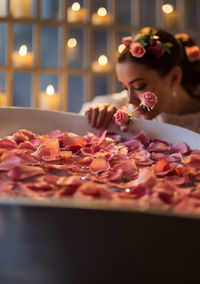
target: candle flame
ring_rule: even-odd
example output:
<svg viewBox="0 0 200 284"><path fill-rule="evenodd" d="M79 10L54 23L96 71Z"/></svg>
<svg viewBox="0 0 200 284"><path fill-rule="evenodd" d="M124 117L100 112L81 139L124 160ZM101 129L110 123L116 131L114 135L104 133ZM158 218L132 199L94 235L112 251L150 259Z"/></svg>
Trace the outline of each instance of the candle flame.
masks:
<svg viewBox="0 0 200 284"><path fill-rule="evenodd" d="M104 66L108 63L108 60L106 56L105 55L101 55L100 57L99 55L98 61L99 65Z"/></svg>
<svg viewBox="0 0 200 284"><path fill-rule="evenodd" d="M21 56L25 56L27 53L27 46L26 45L22 45L19 49L19 55Z"/></svg>
<svg viewBox="0 0 200 284"><path fill-rule="evenodd" d="M173 5L169 4L164 4L163 6L162 4L162 9L163 13L168 14L172 13L174 10L174 9Z"/></svg>
<svg viewBox="0 0 200 284"><path fill-rule="evenodd" d="M46 93L50 96L52 96L54 93L54 89L53 85L48 85L46 89Z"/></svg>
<svg viewBox="0 0 200 284"><path fill-rule="evenodd" d="M81 10L80 9L80 4L78 2L74 2L72 5L72 10L75 11Z"/></svg>
<svg viewBox="0 0 200 284"><path fill-rule="evenodd" d="M107 14L107 10L103 7L102 7L98 9L97 14L102 17L103 17Z"/></svg>
<svg viewBox="0 0 200 284"><path fill-rule="evenodd" d="M77 44L77 40L74 38L70 38L67 43L68 47L70 48L74 48Z"/></svg>
<svg viewBox="0 0 200 284"><path fill-rule="evenodd" d="M118 48L119 53L120 53L124 50L126 46L124 44L120 44Z"/></svg>

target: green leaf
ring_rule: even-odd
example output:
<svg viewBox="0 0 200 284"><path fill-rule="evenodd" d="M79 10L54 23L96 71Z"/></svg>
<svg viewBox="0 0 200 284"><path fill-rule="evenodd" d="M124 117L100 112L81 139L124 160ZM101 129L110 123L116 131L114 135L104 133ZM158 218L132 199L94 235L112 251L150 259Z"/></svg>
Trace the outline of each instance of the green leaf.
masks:
<svg viewBox="0 0 200 284"><path fill-rule="evenodd" d="M168 42L167 43L163 43L164 46L168 47L172 47L174 45L172 43Z"/></svg>
<svg viewBox="0 0 200 284"><path fill-rule="evenodd" d="M145 41L143 40L145 39L141 39L141 38L135 41L138 42L143 46L147 46L149 44Z"/></svg>
<svg viewBox="0 0 200 284"><path fill-rule="evenodd" d="M163 47L166 53L171 54L171 47L174 45L172 43L168 42L167 43L163 43Z"/></svg>
<svg viewBox="0 0 200 284"><path fill-rule="evenodd" d="M171 50L170 47L166 46L163 45L163 47L166 53L167 52L169 54L171 54Z"/></svg>
<svg viewBox="0 0 200 284"><path fill-rule="evenodd" d="M151 28L149 32L149 37L153 37L154 35L153 31L152 30Z"/></svg>

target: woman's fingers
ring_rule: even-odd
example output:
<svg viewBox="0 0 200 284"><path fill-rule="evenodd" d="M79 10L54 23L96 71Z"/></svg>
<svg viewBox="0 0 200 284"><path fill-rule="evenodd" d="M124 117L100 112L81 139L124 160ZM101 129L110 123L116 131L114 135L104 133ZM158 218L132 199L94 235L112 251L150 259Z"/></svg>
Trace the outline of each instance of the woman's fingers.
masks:
<svg viewBox="0 0 200 284"><path fill-rule="evenodd" d="M102 104L104 105L100 105L99 108L99 112L98 117L96 122L96 126L97 128L101 128L101 127L103 124L106 114L108 105L106 104Z"/></svg>
<svg viewBox="0 0 200 284"><path fill-rule="evenodd" d="M98 128L102 128L100 127L106 128L111 121L112 121L114 113L116 112L116 108L112 105L108 104L102 104L98 105L90 107L86 110L86 114L89 124L93 127Z"/></svg>
<svg viewBox="0 0 200 284"><path fill-rule="evenodd" d="M93 107L88 107L85 113L86 116L90 125L94 127L96 126L96 122L98 115L98 106L91 106Z"/></svg>
<svg viewBox="0 0 200 284"><path fill-rule="evenodd" d="M99 112L98 106L94 106L92 110L91 121L91 123L90 123L92 127L96 127L96 123Z"/></svg>
<svg viewBox="0 0 200 284"><path fill-rule="evenodd" d="M102 124L103 128L107 128L109 124L110 123L112 122L114 113L116 112L116 108L112 105L109 105L107 108L106 115L104 119L103 126Z"/></svg>
<svg viewBox="0 0 200 284"><path fill-rule="evenodd" d="M92 108L90 107L88 108L87 109L85 113L86 116L90 125L91 122L92 116Z"/></svg>

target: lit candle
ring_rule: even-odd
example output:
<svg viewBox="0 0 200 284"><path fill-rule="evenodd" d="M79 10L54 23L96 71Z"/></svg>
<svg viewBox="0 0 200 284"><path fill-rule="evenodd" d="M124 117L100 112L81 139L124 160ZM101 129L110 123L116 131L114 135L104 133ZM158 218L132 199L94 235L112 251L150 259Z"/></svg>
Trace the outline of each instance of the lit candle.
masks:
<svg viewBox="0 0 200 284"><path fill-rule="evenodd" d="M98 61L93 62L92 66L92 70L95 72L107 72L111 70L111 66L109 62L108 61L107 57L105 55L101 55L100 57L99 55Z"/></svg>
<svg viewBox="0 0 200 284"><path fill-rule="evenodd" d="M12 57L13 63L15 66L19 66L28 67L32 66L33 62L33 53L31 52L27 52L27 47L26 45L22 45L19 49L19 51L15 51L12 53Z"/></svg>
<svg viewBox="0 0 200 284"><path fill-rule="evenodd" d="M67 43L68 47L71 49L75 48L77 44L77 40L74 38L70 38Z"/></svg>
<svg viewBox="0 0 200 284"><path fill-rule="evenodd" d="M54 87L52 85L48 85L45 92L44 91L40 93L39 100L39 107L42 109L54 110L58 110L59 106L59 94L54 91Z"/></svg>
<svg viewBox="0 0 200 284"><path fill-rule="evenodd" d="M10 0L10 10L13 17L18 17L16 18L25 17L29 17L31 16L32 0Z"/></svg>
<svg viewBox="0 0 200 284"><path fill-rule="evenodd" d="M93 13L92 16L92 23L95 25L109 24L111 21L111 16L104 7L102 7L98 9L97 13Z"/></svg>
<svg viewBox="0 0 200 284"><path fill-rule="evenodd" d="M7 14L7 0L0 0L0 17L5 17Z"/></svg>
<svg viewBox="0 0 200 284"><path fill-rule="evenodd" d="M81 8L79 3L78 2L74 2L71 7L70 6L67 10L67 18L68 22L72 22L70 23L77 22L82 22L86 21L88 13L87 15L87 9L85 8Z"/></svg>
<svg viewBox="0 0 200 284"><path fill-rule="evenodd" d="M166 4L162 5L162 10L164 14L163 18L164 20L164 24L165 28L170 29L177 29L178 27L179 16L178 12L175 11L173 5L169 4Z"/></svg>
<svg viewBox="0 0 200 284"><path fill-rule="evenodd" d="M74 38L70 38L69 40L68 38L67 45L67 56L69 61L73 61L76 57L78 52L77 40Z"/></svg>
<svg viewBox="0 0 200 284"><path fill-rule="evenodd" d="M0 107L6 106L6 93L4 92L0 91ZM0 89L1 91L1 87Z"/></svg>
<svg viewBox="0 0 200 284"><path fill-rule="evenodd" d="M123 44L120 44L118 47L118 52L121 53L122 53L122 51L127 47Z"/></svg>

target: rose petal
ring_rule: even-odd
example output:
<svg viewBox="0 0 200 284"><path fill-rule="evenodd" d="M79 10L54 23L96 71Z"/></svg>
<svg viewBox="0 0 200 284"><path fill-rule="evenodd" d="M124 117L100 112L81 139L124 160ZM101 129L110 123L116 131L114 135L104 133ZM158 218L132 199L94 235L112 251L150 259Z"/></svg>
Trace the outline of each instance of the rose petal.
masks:
<svg viewBox="0 0 200 284"><path fill-rule="evenodd" d="M91 172L96 173L96 174L107 170L110 168L109 162L107 161L105 157L97 157L96 159L95 157L91 163L89 168Z"/></svg>
<svg viewBox="0 0 200 284"><path fill-rule="evenodd" d="M186 143L182 142L178 142L174 144L170 147L170 151L171 150L175 152L179 152L183 154L187 154L188 153L190 149L188 145Z"/></svg>
<svg viewBox="0 0 200 284"><path fill-rule="evenodd" d="M150 143L147 149L147 151L152 152L165 152L169 150L169 144L165 141L160 140L156 139L154 141Z"/></svg>
<svg viewBox="0 0 200 284"><path fill-rule="evenodd" d="M16 166L19 165L21 160L20 157L13 155L11 155L9 156L3 160L0 164L0 171L6 171L10 170Z"/></svg>
<svg viewBox="0 0 200 284"><path fill-rule="evenodd" d="M42 175L44 174L44 170L42 168L33 166L22 165L18 165L8 172L8 175L11 179L16 180L21 180L33 177L38 175Z"/></svg>

